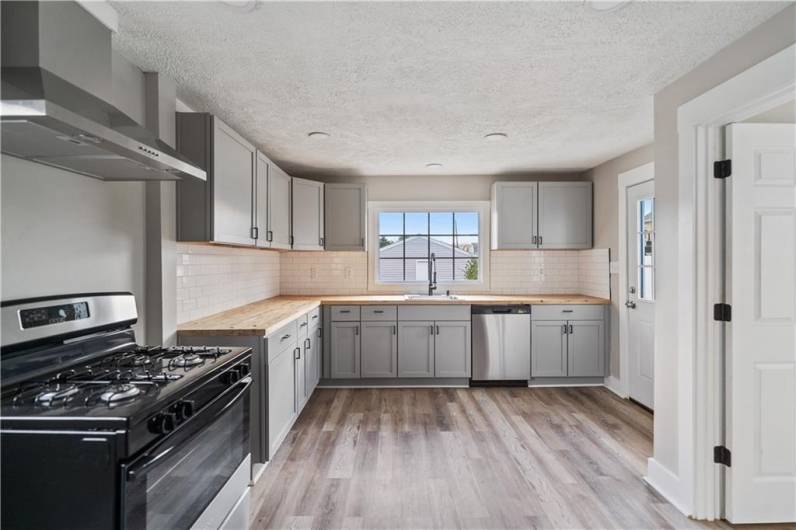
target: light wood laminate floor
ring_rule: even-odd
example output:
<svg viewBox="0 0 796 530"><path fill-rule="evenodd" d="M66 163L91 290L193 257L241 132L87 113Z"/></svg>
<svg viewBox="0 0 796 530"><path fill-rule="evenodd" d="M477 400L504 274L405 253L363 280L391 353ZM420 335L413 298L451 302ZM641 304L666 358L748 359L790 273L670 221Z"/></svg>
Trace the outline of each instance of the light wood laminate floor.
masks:
<svg viewBox="0 0 796 530"><path fill-rule="evenodd" d="M252 528L360 529L435 528L497 529L502 528L623 528L628 529L725 527L691 522L643 482L646 461L652 452L652 414L600 387L575 388L363 389L318 389L254 489Z"/></svg>

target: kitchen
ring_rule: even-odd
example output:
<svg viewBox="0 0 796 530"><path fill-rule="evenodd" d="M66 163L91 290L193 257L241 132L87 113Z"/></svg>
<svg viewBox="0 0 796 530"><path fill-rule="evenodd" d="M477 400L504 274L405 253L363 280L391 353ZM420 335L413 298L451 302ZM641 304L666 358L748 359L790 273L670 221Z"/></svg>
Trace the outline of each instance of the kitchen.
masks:
<svg viewBox="0 0 796 530"><path fill-rule="evenodd" d="M664 164L651 97L734 42L774 33L771 54L791 44L793 3L649 6L633 2L540 3L532 5L350 4L299 5L259 2L2 2L2 192L2 525L9 528L316 528L475 527L640 528L727 525L689 520L695 513L668 484L673 415L665 389L678 383L661 352L669 331L657 315L678 292L663 264L672 265L669 189L656 182L654 201L642 193L625 209L616 188L650 177L622 177L638 168ZM589 109L594 124L584 126L550 89L533 88L548 106L561 105L559 129L508 80L503 105L474 105L475 124L464 123L460 105L473 105L456 72L468 61L487 69L480 51L450 65L450 55L485 9L492 28L511 27L514 17L578 17L599 36L617 24L669 15L696 58L681 55L653 70L645 88L611 94L613 106L634 97L643 102L604 127L612 113ZM725 33L702 40L687 30L718 16ZM425 18L421 28L443 31L434 42L398 34ZM764 123L793 123L792 103L786 100ZM533 111L569 145L531 129ZM521 53L495 49L501 68L520 63ZM613 47L622 50L643 33L637 26ZM542 57L552 79L571 74L554 70L555 54ZM457 8L464 13L450 25L432 22ZM658 303L652 325L638 316ZM373 55L360 50L364 38L374 41ZM642 68L645 60L635 56L625 68ZM520 69L519 80L532 80L535 71ZM731 510L708 519L734 518Z"/></svg>

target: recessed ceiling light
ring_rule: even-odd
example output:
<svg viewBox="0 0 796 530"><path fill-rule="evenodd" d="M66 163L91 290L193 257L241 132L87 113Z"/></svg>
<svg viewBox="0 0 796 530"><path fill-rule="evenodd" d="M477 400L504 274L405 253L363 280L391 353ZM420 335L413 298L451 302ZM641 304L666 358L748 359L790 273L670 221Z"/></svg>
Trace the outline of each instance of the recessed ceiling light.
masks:
<svg viewBox="0 0 796 530"><path fill-rule="evenodd" d="M442 164L440 163L429 163L424 167L431 169L437 169L442 168Z"/></svg>
<svg viewBox="0 0 796 530"><path fill-rule="evenodd" d="M330 134L325 132L319 131L314 131L309 133L308 132L308 137L316 139L324 139L329 138Z"/></svg>
<svg viewBox="0 0 796 530"><path fill-rule="evenodd" d="M221 3L228 7L232 8L246 12L250 12L258 8L257 0L221 0Z"/></svg>
<svg viewBox="0 0 796 530"><path fill-rule="evenodd" d="M617 10L629 4L631 0L587 0L586 3L593 9L597 11L604 12L608 12Z"/></svg>
<svg viewBox="0 0 796 530"><path fill-rule="evenodd" d="M500 132L495 132L484 135L484 138L489 141L499 141L507 139L508 135L506 133Z"/></svg>

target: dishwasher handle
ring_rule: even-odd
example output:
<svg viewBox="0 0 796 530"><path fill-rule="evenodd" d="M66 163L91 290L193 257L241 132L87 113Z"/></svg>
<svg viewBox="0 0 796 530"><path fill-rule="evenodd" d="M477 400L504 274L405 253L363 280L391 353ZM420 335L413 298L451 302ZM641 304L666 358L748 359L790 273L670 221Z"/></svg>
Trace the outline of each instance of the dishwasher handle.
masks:
<svg viewBox="0 0 796 530"><path fill-rule="evenodd" d="M477 315L481 314L488 315L527 314L531 314L531 305L473 305L471 312L473 315Z"/></svg>

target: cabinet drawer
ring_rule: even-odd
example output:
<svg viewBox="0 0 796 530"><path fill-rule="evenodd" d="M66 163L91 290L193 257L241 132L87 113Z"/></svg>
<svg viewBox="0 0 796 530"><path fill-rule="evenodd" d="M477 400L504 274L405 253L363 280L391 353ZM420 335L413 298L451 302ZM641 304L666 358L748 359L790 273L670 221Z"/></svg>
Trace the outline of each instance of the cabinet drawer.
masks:
<svg viewBox="0 0 796 530"><path fill-rule="evenodd" d="M298 326L296 320L281 328L267 337L268 345L268 358L269 362L287 349L291 349L296 347L298 339Z"/></svg>
<svg viewBox="0 0 796 530"><path fill-rule="evenodd" d="M398 318L402 321L421 321L428 320L451 321L469 321L471 318L471 307L468 305L404 305L398 307Z"/></svg>
<svg viewBox="0 0 796 530"><path fill-rule="evenodd" d="M309 327L312 328L319 326L321 323L321 309L320 307L311 311L307 314L307 318L309 323Z"/></svg>
<svg viewBox="0 0 796 530"><path fill-rule="evenodd" d="M295 322L297 327L298 339L299 341L303 341L307 338L308 334L308 328L309 324L308 319L308 315L306 314L298 318L297 318Z"/></svg>
<svg viewBox="0 0 796 530"><path fill-rule="evenodd" d="M395 321L397 318L397 306L380 306L375 305L371 306L361 306L361 317L362 321Z"/></svg>
<svg viewBox="0 0 796 530"><path fill-rule="evenodd" d="M332 321L360 321L360 306L351 305L349 306L331 306L331 317Z"/></svg>
<svg viewBox="0 0 796 530"><path fill-rule="evenodd" d="M533 305L531 311L532 320L540 321L543 320L604 320L604 305Z"/></svg>

